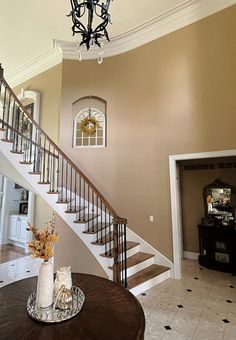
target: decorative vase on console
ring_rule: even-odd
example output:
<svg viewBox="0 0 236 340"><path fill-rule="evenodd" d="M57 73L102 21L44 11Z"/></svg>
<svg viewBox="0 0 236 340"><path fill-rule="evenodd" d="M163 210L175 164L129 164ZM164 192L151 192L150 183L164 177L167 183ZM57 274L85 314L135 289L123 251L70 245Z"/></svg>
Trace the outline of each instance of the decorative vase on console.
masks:
<svg viewBox="0 0 236 340"><path fill-rule="evenodd" d="M41 264L39 269L39 273L37 283L36 300L36 304L37 308L45 308L50 307L53 303L53 291L54 287L53 276L53 262L49 260L52 259L54 255L54 243L58 240L58 236L55 230L55 214L53 214L52 220L45 224L45 228L41 231L36 227L29 224L27 230L33 232L33 239L29 243L29 247L34 258L40 258L44 260Z"/></svg>
<svg viewBox="0 0 236 340"><path fill-rule="evenodd" d="M53 264L51 261L45 260L40 264L39 271L37 282L36 300L36 304L37 308L45 308L50 307L53 303L53 292L54 288L53 271Z"/></svg>

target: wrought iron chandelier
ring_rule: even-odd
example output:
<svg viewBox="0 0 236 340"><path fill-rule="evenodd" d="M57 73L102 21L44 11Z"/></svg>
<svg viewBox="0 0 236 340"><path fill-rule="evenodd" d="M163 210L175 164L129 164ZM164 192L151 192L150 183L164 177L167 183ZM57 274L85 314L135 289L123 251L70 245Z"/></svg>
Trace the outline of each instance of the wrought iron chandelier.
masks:
<svg viewBox="0 0 236 340"><path fill-rule="evenodd" d="M73 36L77 33L82 36L82 40L78 43L77 50L78 59L82 60L81 46L85 44L88 51L92 46L97 45L99 48L98 63L102 63L103 59L103 51L102 49L103 41L106 40L110 41L106 27L107 27L108 23L111 23L111 17L108 12L111 0L106 0L106 3L102 2L102 0L70 0L72 9L68 16L72 16L73 27L72 25ZM80 20L87 14L88 18L87 25ZM93 22L96 21L96 23Z"/></svg>

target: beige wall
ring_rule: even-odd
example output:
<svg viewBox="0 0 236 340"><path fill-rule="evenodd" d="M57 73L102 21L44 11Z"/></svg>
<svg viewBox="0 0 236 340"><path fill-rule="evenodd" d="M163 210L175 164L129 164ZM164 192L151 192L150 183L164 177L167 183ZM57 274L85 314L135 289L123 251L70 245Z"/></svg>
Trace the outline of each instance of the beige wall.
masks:
<svg viewBox="0 0 236 340"><path fill-rule="evenodd" d="M62 65L60 64L30 79L18 86L13 89L17 96L21 91L21 89L27 90L38 91L40 94L40 125L51 138L54 142L58 142L58 138L60 122L61 91L61 79Z"/></svg>
<svg viewBox="0 0 236 340"><path fill-rule="evenodd" d="M58 215L56 218L56 225L59 232L59 240L55 247L55 261L54 266L56 270L61 267L70 265L72 272L88 273L89 274L107 277L106 273L105 273L87 248L73 231L65 223Z"/></svg>
<svg viewBox="0 0 236 340"><path fill-rule="evenodd" d="M182 213L183 248L184 251L195 252L199 252L198 231L197 226L201 221L205 214L204 210L203 189L206 185L213 183L218 178L223 182L233 186L236 188L236 168L219 168L220 163L234 162L236 165L236 158L216 158L216 159L179 162L180 170L180 181ZM192 170L184 170L184 165L194 165L197 164L214 164L216 169Z"/></svg>
<svg viewBox="0 0 236 340"><path fill-rule="evenodd" d="M229 149L236 148L235 132L236 116L235 117L236 101L235 91L236 85L236 48L235 33L236 5L228 9L127 53L106 59L101 66L94 61L64 61L62 71L62 99L60 143L110 201L120 215L127 218L132 229L170 259L172 258L172 243L168 155L176 154ZM72 103L79 98L88 95L102 97L107 101L108 145L106 149L72 149ZM149 215L154 215L154 223L149 223Z"/></svg>

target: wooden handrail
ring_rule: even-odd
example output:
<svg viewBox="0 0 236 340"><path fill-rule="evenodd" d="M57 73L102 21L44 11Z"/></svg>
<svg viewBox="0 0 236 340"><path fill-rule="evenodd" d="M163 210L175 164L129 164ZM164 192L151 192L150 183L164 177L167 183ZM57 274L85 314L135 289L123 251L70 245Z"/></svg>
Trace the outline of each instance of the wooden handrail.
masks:
<svg viewBox="0 0 236 340"><path fill-rule="evenodd" d="M10 125L6 123L1 119L0 120L0 124L1 122L4 126L8 127L6 128L12 131L12 132L16 132L20 137L25 138L23 139L29 142L36 147L40 148L41 150L42 148L42 146L34 142L29 138L25 136L21 133L15 129L10 126ZM50 155L50 156L55 158L58 159L59 157L51 152L45 149L44 152L45 152Z"/></svg>
<svg viewBox="0 0 236 340"><path fill-rule="evenodd" d="M74 170L76 172L80 175L89 186L91 188L94 190L100 199L110 212L113 218L114 222L114 223L121 224L127 224L127 219L119 217L119 216L114 209L97 188L88 178L78 167L75 163L70 160L67 156L52 140L44 131L34 119L29 114L26 108L25 108L12 90L11 88L4 78L3 73L3 69L0 63L0 80L9 91L16 102L23 112L24 114L27 118L40 132L48 141L54 148L70 165Z"/></svg>

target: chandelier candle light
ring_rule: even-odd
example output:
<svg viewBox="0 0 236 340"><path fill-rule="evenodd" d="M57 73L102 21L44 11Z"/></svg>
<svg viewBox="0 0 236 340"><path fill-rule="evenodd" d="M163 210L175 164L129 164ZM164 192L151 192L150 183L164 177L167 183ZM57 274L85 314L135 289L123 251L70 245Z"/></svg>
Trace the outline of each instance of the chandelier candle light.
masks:
<svg viewBox="0 0 236 340"><path fill-rule="evenodd" d="M106 40L110 41L106 27L111 21L111 17L108 12L111 0L106 0L106 4L100 0L70 0L72 9L68 16L72 16L73 27L72 25L73 36L78 32L82 37L82 41L78 42L77 51L78 58L81 62L82 58L82 55L80 47L85 44L88 51L92 46L97 45L99 48L98 58L98 62L100 65L103 61L103 51L102 49L103 41ZM87 25L81 21L86 13L88 18ZM93 22L96 21L96 24Z"/></svg>

